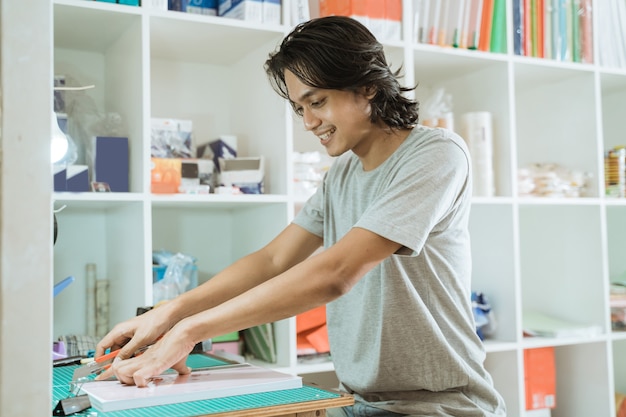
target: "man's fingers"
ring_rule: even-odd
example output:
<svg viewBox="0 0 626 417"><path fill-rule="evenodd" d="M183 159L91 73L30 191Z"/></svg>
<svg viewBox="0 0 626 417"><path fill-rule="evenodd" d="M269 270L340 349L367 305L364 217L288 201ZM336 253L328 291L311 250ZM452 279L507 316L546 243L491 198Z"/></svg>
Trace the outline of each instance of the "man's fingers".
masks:
<svg viewBox="0 0 626 417"><path fill-rule="evenodd" d="M106 380L114 376L114 372L112 367L109 367L109 368L100 374L96 376L95 380Z"/></svg>
<svg viewBox="0 0 626 417"><path fill-rule="evenodd" d="M181 360L171 367L177 372L181 375L185 375L191 373L191 368L189 368L186 364L186 358L187 360L186 356L185 358Z"/></svg>

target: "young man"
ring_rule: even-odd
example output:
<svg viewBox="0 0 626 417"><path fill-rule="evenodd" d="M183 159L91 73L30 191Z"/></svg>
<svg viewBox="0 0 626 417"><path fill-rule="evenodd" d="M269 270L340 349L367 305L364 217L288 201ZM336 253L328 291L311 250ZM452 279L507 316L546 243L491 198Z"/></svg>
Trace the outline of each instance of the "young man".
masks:
<svg viewBox="0 0 626 417"><path fill-rule="evenodd" d="M476 334L470 302L471 259L468 226L471 192L470 162L463 140L452 132L418 125L417 103L402 96L405 91L386 62L382 47L364 26L349 18L336 16L311 20L295 27L264 66L276 92L288 99L308 130L317 136L330 155L338 157L318 190L288 227L266 246L236 262L203 285L143 315L117 325L97 346L97 357L107 349L123 348L111 370L121 382L145 386L149 378L171 368L186 374L185 358L198 341L295 315L326 303L331 354L342 389L354 395L357 405L333 412L348 416L505 416L504 405L483 365L485 352ZM141 356L129 359L137 348L154 342L160 339ZM312 255L322 244L326 250Z"/></svg>

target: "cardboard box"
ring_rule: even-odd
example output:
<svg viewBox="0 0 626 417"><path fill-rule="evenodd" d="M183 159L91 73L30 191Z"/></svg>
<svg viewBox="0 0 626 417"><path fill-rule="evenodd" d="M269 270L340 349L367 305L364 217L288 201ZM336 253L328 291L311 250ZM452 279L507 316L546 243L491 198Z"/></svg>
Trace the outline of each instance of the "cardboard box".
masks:
<svg viewBox="0 0 626 417"><path fill-rule="evenodd" d="M218 16L242 20L263 23L263 0L218 0Z"/></svg>
<svg viewBox="0 0 626 417"><path fill-rule="evenodd" d="M220 159L220 172L219 176L221 185L227 187L238 187L243 194L263 194L264 190L264 157L248 157L246 158Z"/></svg>
<svg viewBox="0 0 626 417"><path fill-rule="evenodd" d="M524 355L525 396L526 402L526 410L532 410L550 408L556 408L556 377L555 356L554 347L524 349Z"/></svg>
<svg viewBox="0 0 626 417"><path fill-rule="evenodd" d="M153 158L151 160L151 192L156 194L167 193L178 193L178 190L181 183L182 169L182 160L179 158Z"/></svg>

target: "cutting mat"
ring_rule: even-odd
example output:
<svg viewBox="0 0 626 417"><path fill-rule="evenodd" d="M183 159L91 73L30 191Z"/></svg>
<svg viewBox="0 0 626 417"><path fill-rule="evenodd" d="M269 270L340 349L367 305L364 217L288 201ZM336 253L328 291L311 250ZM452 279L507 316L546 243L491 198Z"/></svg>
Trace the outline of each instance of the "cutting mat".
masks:
<svg viewBox="0 0 626 417"><path fill-rule="evenodd" d="M203 415L207 415L265 407L277 406L317 400L325 400L339 398L341 395L318 388L305 385L301 388L228 397L208 400L166 405L155 407L149 407L103 413L91 408L75 416L106 417L152 417L156 415L166 415L170 417L187 417ZM53 367L53 400L52 409L60 399L69 397L69 383L77 366ZM223 365L228 363L212 357L200 354L194 354L189 356L187 363L189 367L194 368Z"/></svg>

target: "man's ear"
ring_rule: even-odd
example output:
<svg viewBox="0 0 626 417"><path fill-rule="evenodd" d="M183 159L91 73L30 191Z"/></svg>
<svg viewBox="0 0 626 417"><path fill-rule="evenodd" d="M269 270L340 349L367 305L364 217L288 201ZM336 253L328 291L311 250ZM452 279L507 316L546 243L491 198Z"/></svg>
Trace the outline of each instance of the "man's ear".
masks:
<svg viewBox="0 0 626 417"><path fill-rule="evenodd" d="M377 93L377 89L373 86L366 86L362 88L362 93L368 100L372 100L376 94Z"/></svg>

